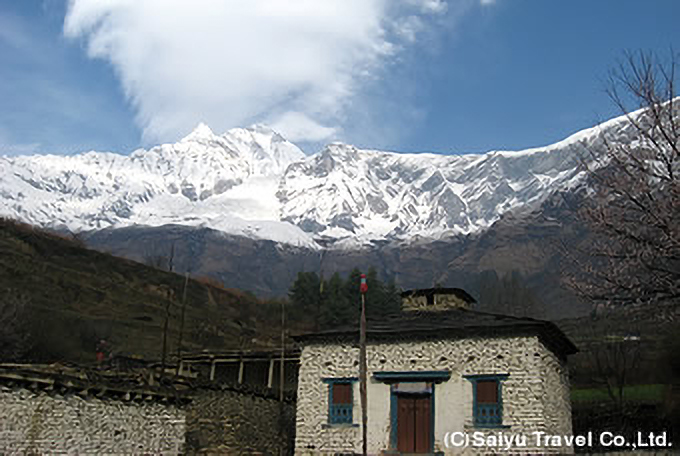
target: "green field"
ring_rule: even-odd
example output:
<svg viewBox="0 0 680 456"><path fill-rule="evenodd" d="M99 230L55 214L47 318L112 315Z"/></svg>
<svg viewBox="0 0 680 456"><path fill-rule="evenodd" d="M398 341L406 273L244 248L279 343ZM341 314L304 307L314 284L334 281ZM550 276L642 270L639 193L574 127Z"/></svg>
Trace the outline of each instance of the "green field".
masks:
<svg viewBox="0 0 680 456"><path fill-rule="evenodd" d="M663 401L666 385L660 384L648 384L646 385L636 385L624 387L624 400L631 402L658 403ZM571 394L571 398L573 402L601 402L610 400L606 387L602 388L572 389Z"/></svg>

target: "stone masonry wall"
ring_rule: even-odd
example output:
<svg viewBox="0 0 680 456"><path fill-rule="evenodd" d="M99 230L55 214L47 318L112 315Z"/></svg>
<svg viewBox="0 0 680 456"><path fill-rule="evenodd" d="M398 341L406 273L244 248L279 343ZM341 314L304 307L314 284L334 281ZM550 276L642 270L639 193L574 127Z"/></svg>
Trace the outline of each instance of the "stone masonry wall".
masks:
<svg viewBox="0 0 680 456"><path fill-rule="evenodd" d="M402 298L401 306L402 310L407 311L427 310L428 311L442 311L457 308L470 309L470 304L462 299L452 294L446 294L440 293L434 295L432 304L428 304L427 297L423 295L417 296L410 296Z"/></svg>
<svg viewBox="0 0 680 456"><path fill-rule="evenodd" d="M153 402L133 402L129 403L114 399L102 400L95 398L82 398L76 395L48 394L41 390L16 389L0 386L0 455L15 455L55 453L84 454L133 454L146 453L179 454L184 452L185 424L184 412L172 405Z"/></svg>
<svg viewBox="0 0 680 456"><path fill-rule="evenodd" d="M390 387L373 379L373 373L380 371L451 371L451 379L435 385L434 394L435 409L434 424L435 450L446 454L504 452L502 448L473 447L445 448L445 435L449 432L482 432L486 435L527 435L526 447L512 447L512 452L571 452L571 448L549 448L536 446L532 433L536 431L557 433L571 431L571 415L568 403L568 383L564 366L536 337L500 337L443 341L405 341L401 343L369 343L367 350L369 382L368 387L368 451L376 455L389 448L390 422ZM358 452L361 447L361 416L358 381L354 385L353 425L328 425L328 386L321 379L341 377L358 377L358 347L345 344L311 344L302 350L298 390L298 407L296 419L296 454L311 455ZM504 429L480 429L474 427L472 383L462 376L481 374L510 374L502 384L503 416Z"/></svg>
<svg viewBox="0 0 680 456"><path fill-rule="evenodd" d="M546 412L546 428L548 433L554 435L572 435L571 405L570 384L568 370L565 362L561 360L551 351L542 345L540 351L543 369L544 385L545 392L544 393Z"/></svg>
<svg viewBox="0 0 680 456"><path fill-rule="evenodd" d="M283 401L283 415L281 415L281 404L276 398L228 390L206 390L194 392L192 401L187 408L187 453L192 454L259 454L268 455L279 454L280 448L284 449L284 455L292 452L295 428L295 404L291 401Z"/></svg>

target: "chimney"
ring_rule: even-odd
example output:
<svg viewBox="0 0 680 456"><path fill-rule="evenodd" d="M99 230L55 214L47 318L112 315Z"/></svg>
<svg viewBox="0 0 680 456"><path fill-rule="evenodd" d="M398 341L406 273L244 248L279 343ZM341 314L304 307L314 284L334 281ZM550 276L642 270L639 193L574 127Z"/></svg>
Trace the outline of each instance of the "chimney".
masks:
<svg viewBox="0 0 680 456"><path fill-rule="evenodd" d="M466 292L459 288L450 288L438 287L434 288L408 290L401 293L401 307L402 311L442 311L454 309L461 309L470 310L472 306L476 301Z"/></svg>

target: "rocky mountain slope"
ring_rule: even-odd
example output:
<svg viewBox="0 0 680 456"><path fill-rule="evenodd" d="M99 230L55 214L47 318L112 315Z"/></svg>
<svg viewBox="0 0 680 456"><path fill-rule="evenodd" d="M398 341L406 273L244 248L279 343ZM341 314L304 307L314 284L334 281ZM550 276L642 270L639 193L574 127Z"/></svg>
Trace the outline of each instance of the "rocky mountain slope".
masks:
<svg viewBox="0 0 680 456"><path fill-rule="evenodd" d="M331 144L313 156L305 156L298 148L267 127L257 126L216 135L203 124L181 141L123 155L93 152L72 156L30 156L0 157L0 214L45 227L75 231L90 247L150 264L216 278L229 286L252 291L263 296L285 296L298 271L346 274L355 267L375 267L383 280L394 280L402 288L428 287L439 284L460 286L478 296L481 274L491 270L499 276L519 271L543 303L540 316L555 318L579 315L589 310L560 286L561 247L577 244L584 232L563 201L577 207L585 184L577 164L583 148L598 149L605 135L623 142L634 139L625 118L618 118L583 131L553 145L516 152L500 151L465 155L407 154L361 149L346 144Z"/></svg>
<svg viewBox="0 0 680 456"><path fill-rule="evenodd" d="M167 144L125 155L93 152L70 156L37 155L0 157L0 214L44 227L83 231L134 226L159 226L170 224L207 227L229 234L312 248L331 245L350 248L382 241L411 241L417 238L435 239L480 232L512 210L533 210L553 192L577 185L581 177L576 163L582 146L596 146L604 133L624 137L625 122L617 119L576 134L554 145L516 152L500 151L466 155L406 154L360 149L344 144L331 144L315 155L306 157L298 148L267 127L237 128L217 136L204 124L176 144Z"/></svg>
<svg viewBox="0 0 680 456"><path fill-rule="evenodd" d="M525 285L532 289L540 304L534 316L555 319L584 315L591 309L560 285L563 249L577 245L584 235L583 227L572 217L571 208L578 204L579 194L555 194L546 200L536 210L517 214L506 214L489 228L474 234L453 236L435 240L424 239L410 243L387 242L352 248L322 249L276 243L272 241L229 235L209 228L168 225L161 227L130 227L89 232L82 237L88 245L110 253L167 268L171 258L174 269L217 278L231 287L252 291L259 296L286 296L299 271L311 271L328 278L336 271L345 277L356 266L365 271L372 266L383 280L392 280L403 289L430 287L438 284L461 287L479 299L484 285L481 279L484 273L492 272L500 277L519 272ZM480 310L497 311L483 302L479 302Z"/></svg>
<svg viewBox="0 0 680 456"><path fill-rule="evenodd" d="M176 144L166 144L147 150L138 150L127 156L111 153L91 152L67 157L47 155L0 157L0 214L44 227L68 229L73 232L134 225L157 226L172 223L209 226L227 232L293 243L310 242L305 233L295 226L276 222L277 212L275 197L279 177L289 164L304 158L304 154L296 147L268 128L259 126L246 129L234 129L221 136L215 135L206 125L200 125L192 133Z"/></svg>

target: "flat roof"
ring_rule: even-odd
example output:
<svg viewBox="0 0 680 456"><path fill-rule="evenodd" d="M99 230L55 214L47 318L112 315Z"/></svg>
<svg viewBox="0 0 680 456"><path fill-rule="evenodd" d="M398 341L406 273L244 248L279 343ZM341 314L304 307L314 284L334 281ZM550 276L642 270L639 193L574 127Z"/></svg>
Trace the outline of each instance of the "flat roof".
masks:
<svg viewBox="0 0 680 456"><path fill-rule="evenodd" d="M382 319L372 319L367 321L367 340L372 341L383 340L388 341L397 339L448 339L478 337L489 337L537 335L547 347L560 356L577 353L578 349L554 323L525 317L516 317L475 311L466 309L457 308L441 311L405 311L396 313ZM297 335L293 338L302 343L343 341L356 342L359 336L359 326L355 325L341 327L330 330Z"/></svg>

